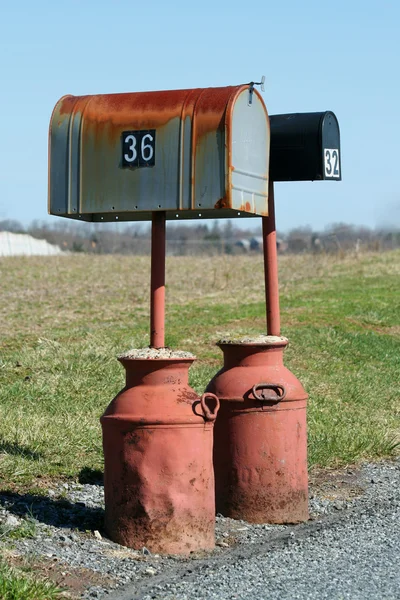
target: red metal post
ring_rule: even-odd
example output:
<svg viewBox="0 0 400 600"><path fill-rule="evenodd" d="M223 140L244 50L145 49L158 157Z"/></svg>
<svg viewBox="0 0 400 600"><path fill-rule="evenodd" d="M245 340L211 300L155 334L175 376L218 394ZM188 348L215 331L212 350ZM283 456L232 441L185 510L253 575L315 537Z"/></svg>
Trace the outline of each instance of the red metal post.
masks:
<svg viewBox="0 0 400 600"><path fill-rule="evenodd" d="M279 296L278 273L277 247L276 234L274 196L274 186L273 181L269 181L269 188L268 209L269 213L268 217L262 217L264 258L265 291L266 297L267 327L267 335L280 336L280 315Z"/></svg>
<svg viewBox="0 0 400 600"><path fill-rule="evenodd" d="M150 346L154 348L163 348L165 345L165 265L166 243L166 215L165 211L153 212L152 223L151 269L151 287L150 310Z"/></svg>

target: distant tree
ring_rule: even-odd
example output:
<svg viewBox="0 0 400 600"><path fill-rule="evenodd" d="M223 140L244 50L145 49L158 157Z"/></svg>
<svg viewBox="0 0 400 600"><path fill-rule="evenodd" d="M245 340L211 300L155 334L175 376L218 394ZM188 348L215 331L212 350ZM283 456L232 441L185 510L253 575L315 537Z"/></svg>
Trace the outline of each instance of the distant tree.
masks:
<svg viewBox="0 0 400 600"><path fill-rule="evenodd" d="M287 236L287 240L288 248L289 252L297 253L306 251L311 248L312 238L313 232L310 226L301 227L290 230Z"/></svg>
<svg viewBox="0 0 400 600"><path fill-rule="evenodd" d="M232 221L230 220L226 220L224 224L223 229L222 236L225 241L232 241L233 237L233 229Z"/></svg>
<svg viewBox="0 0 400 600"><path fill-rule="evenodd" d="M214 220L213 226L212 227L211 234L212 234L214 239L220 239L221 235L220 223L219 220Z"/></svg>
<svg viewBox="0 0 400 600"><path fill-rule="evenodd" d="M25 232L25 230L23 226L19 221L11 219L8 219L0 221L0 231L7 231L15 233L21 233Z"/></svg>
<svg viewBox="0 0 400 600"><path fill-rule="evenodd" d="M83 244L79 242L75 241L74 241L72 245L72 251L75 252L82 252L84 251Z"/></svg>

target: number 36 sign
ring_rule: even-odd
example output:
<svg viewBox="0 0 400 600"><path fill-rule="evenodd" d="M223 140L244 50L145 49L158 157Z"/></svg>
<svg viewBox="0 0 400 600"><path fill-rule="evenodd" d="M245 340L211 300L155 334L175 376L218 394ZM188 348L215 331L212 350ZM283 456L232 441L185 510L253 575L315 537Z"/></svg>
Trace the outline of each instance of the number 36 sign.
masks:
<svg viewBox="0 0 400 600"><path fill-rule="evenodd" d="M122 167L151 167L155 165L155 152L156 130L143 130L139 131L124 131L122 134Z"/></svg>

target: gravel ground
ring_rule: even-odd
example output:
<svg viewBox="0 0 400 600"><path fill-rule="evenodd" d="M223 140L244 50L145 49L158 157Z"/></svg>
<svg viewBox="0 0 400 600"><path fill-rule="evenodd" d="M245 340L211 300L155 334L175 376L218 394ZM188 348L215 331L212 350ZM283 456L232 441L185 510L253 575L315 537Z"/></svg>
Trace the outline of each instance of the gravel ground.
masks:
<svg viewBox="0 0 400 600"><path fill-rule="evenodd" d="M118 359L155 359L178 358L196 358L193 354L188 352L176 350L172 350L168 348L160 348L158 349L150 347L145 348L133 349L127 351L122 354L118 355Z"/></svg>
<svg viewBox="0 0 400 600"><path fill-rule="evenodd" d="M257 336L247 336L240 338L224 338L220 339L218 343L223 344L231 344L235 345L240 344L253 344L257 345L261 344L265 344L266 346L274 344L278 342L288 342L287 338L281 336L277 336L267 335L262 334Z"/></svg>
<svg viewBox="0 0 400 600"><path fill-rule="evenodd" d="M311 520L305 524L294 526L254 525L217 516L216 521L217 546L213 552L193 554L188 558L153 555L145 548L136 551L122 547L103 537L103 489L100 482L94 484L60 483L43 490L44 495L0 494L0 549L16 562L27 556L32 564L59 584L68 587L75 598L105 598L116 600L179 600L209 598L232 600L289 598L348 599L371 598L400 599L400 459L392 462L366 464L361 467L313 474L310 483L310 506Z"/></svg>

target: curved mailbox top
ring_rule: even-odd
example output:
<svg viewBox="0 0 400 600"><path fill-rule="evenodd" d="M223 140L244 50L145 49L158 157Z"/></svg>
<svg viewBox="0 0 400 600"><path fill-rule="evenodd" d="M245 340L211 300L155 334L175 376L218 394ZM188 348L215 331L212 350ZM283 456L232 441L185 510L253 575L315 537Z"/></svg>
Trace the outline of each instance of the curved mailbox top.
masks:
<svg viewBox="0 0 400 600"><path fill-rule="evenodd" d="M270 116L271 134L270 178L274 181L334 180L341 180L340 134L338 121L334 113L330 111L324 112L285 114Z"/></svg>
<svg viewBox="0 0 400 600"><path fill-rule="evenodd" d="M150 219L153 211L162 210L167 212L167 218L207 218L266 215L268 206L269 120L264 103L259 93L246 85L228 87L83 96L64 96L56 105L51 118L49 137L49 212L54 215L98 221Z"/></svg>

